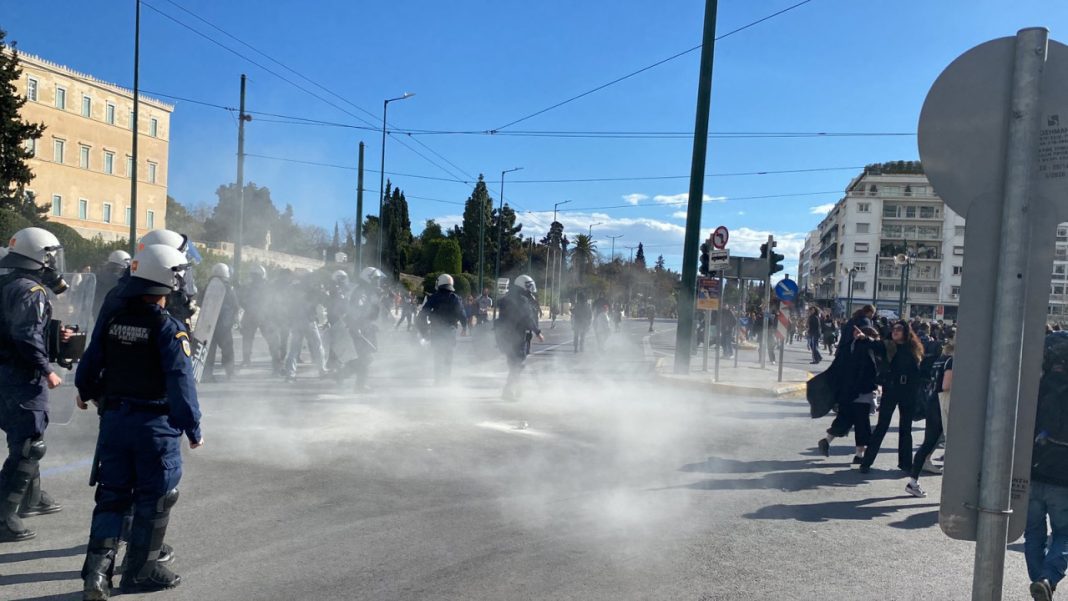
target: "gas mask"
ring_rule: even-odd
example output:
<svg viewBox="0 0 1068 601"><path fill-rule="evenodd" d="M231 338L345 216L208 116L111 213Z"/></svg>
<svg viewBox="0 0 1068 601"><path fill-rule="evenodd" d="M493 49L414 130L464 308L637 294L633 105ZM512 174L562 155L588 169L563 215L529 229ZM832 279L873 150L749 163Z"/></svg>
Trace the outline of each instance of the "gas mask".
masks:
<svg viewBox="0 0 1068 601"><path fill-rule="evenodd" d="M69 288L69 284L64 280L63 275L60 270L55 251L49 251L46 256L46 261L41 272L41 283L46 286L57 296L66 292ZM60 251L62 249L55 249Z"/></svg>

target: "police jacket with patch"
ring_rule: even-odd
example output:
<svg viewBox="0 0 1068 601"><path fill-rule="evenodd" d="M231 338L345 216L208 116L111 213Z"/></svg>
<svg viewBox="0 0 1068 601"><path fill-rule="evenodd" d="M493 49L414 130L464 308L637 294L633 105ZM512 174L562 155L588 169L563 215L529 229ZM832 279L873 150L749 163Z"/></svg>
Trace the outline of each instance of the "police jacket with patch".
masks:
<svg viewBox="0 0 1068 601"><path fill-rule="evenodd" d="M201 439L200 422L201 418L193 374L189 336L183 324L157 305L145 303L139 298L133 298L106 323L96 328L103 331L91 341L79 365L76 376L76 385L81 397L86 400L92 399L104 404L105 409L127 404L135 410L142 410L167 415L170 425L183 433L194 443Z"/></svg>
<svg viewBox="0 0 1068 601"><path fill-rule="evenodd" d="M1068 374L1061 372L1049 372L1043 375L1040 386L1035 429L1036 435L1032 458L1032 480L1068 487Z"/></svg>
<svg viewBox="0 0 1068 601"><path fill-rule="evenodd" d="M460 297L453 292L439 289L427 299L421 314L429 319L432 332L453 332L457 325L462 325L466 323L467 316Z"/></svg>
<svg viewBox="0 0 1068 601"><path fill-rule="evenodd" d="M33 273L17 270L0 277L0 387L35 382L53 371L49 362L46 341L46 328L51 318L52 308L45 289Z"/></svg>
<svg viewBox="0 0 1068 601"><path fill-rule="evenodd" d="M500 300L498 319L495 325L499 336L511 340L525 339L527 332L539 335L538 308L535 299L527 292L514 288Z"/></svg>

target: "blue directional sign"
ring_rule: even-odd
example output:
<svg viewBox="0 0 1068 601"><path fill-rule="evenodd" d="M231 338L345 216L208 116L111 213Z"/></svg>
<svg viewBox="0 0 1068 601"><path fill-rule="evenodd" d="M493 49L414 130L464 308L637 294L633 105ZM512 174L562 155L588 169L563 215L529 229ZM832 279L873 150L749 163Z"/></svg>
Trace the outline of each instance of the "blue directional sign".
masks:
<svg viewBox="0 0 1068 601"><path fill-rule="evenodd" d="M791 303L795 302L797 298L799 290L797 283L789 279L782 279L774 288L775 294L781 301Z"/></svg>

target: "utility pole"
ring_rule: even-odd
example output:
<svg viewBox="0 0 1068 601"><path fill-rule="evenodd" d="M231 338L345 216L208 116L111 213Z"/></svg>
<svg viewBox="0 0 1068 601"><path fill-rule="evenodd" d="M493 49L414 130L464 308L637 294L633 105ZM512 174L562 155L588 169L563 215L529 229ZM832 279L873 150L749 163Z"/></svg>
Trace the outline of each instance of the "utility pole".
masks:
<svg viewBox="0 0 1068 601"><path fill-rule="evenodd" d="M132 160L130 177L131 181L129 237L130 255L136 254L137 237L136 227L137 219L137 182L138 147L139 87L139 48L141 0L136 0L135 17L134 68L133 83L133 123L131 123L132 137Z"/></svg>
<svg viewBox="0 0 1068 601"><path fill-rule="evenodd" d="M615 255L614 251L616 239L623 237L623 235L616 235L612 236L606 236L611 239L611 247L610 262L614 262Z"/></svg>
<svg viewBox="0 0 1068 601"><path fill-rule="evenodd" d="M504 226L503 217L504 191L504 186L505 174L523 169L523 167L517 167L501 171L501 181L499 207L497 219L498 224L497 231L497 244L495 264L495 272L494 287L496 283L500 278L500 266L501 262L502 238ZM481 241L480 239L480 291L481 289Z"/></svg>
<svg viewBox="0 0 1068 601"><path fill-rule="evenodd" d="M383 105L382 136L380 170L380 187L379 185L380 198L378 216L377 252L376 259L380 267L384 266L382 252L385 233L383 227L383 212L385 193L385 159L387 128L387 118L388 104L394 101L403 100L414 96L414 93L405 92L401 97L392 98L384 100Z"/></svg>
<svg viewBox="0 0 1068 601"><path fill-rule="evenodd" d="M770 277L771 254L773 254L774 242L773 236L769 234L767 242L768 267L767 274L764 279L764 301L760 318L762 321L760 351L760 363L761 369L766 368L766 356L769 343L769 339L768 332L770 325L768 318L770 311L771 294Z"/></svg>
<svg viewBox="0 0 1068 601"><path fill-rule="evenodd" d="M236 227L236 233L233 258L234 268L233 281L239 282L242 260L244 213L244 132L245 122L251 120L251 116L245 113L246 83L246 75L242 73L240 83L240 96L237 165L237 185L239 197L238 208L238 217Z"/></svg>
<svg viewBox="0 0 1068 601"><path fill-rule="evenodd" d="M708 127L711 97L717 6L717 0L706 0L703 30L703 40L700 65L687 215L682 265L681 292L678 302L678 322L674 363L674 373L687 374L690 368L690 350L692 346L698 251L708 138Z"/></svg>
<svg viewBox="0 0 1068 601"><path fill-rule="evenodd" d="M358 178L356 218L354 238L356 259L356 275L363 271L363 218L364 166L365 144L361 141L359 144L358 159Z"/></svg>

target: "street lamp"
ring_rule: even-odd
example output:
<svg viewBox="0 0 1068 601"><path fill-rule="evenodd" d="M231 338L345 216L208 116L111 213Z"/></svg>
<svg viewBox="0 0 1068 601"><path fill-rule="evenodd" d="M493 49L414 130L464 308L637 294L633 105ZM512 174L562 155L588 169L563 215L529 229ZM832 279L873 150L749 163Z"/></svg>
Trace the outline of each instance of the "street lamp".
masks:
<svg viewBox="0 0 1068 601"><path fill-rule="evenodd" d="M560 279L557 274L559 272L560 276L562 276L562 248L558 248L556 255L556 263L553 272L553 286L550 293L550 306L553 302L553 298L554 294L558 295L560 286ZM572 200L565 200L554 204L554 214L553 223L557 223L558 206L572 202Z"/></svg>
<svg viewBox="0 0 1068 601"><path fill-rule="evenodd" d="M853 289L855 278L859 270L855 267L849 269L843 268L843 275L847 275L847 305L846 316L852 315Z"/></svg>
<svg viewBox="0 0 1068 601"><path fill-rule="evenodd" d="M503 226L504 180L505 174L523 169L523 166L501 171L501 180L500 197L498 215L498 230L497 245L495 265L495 283L500 277L500 266ZM484 211L480 211L480 240L479 263L479 284L480 292L483 286L482 282L483 246L484 242L483 231Z"/></svg>
<svg viewBox="0 0 1068 601"><path fill-rule="evenodd" d="M588 239L589 237L592 241L592 229L594 226L601 225L604 223L602 222L598 222L589 225L588 234Z"/></svg>
<svg viewBox="0 0 1068 601"><path fill-rule="evenodd" d="M623 237L623 235L616 235L614 236L608 236L612 241L611 245L611 249L610 262L614 261L615 256L614 251L615 243L616 239Z"/></svg>
<svg viewBox="0 0 1068 601"><path fill-rule="evenodd" d="M899 254L894 257L894 262L901 270L901 288L899 296L899 319L906 319L905 312L907 301L907 296L911 267L915 261L912 251L908 249L906 244L906 249L904 253Z"/></svg>
<svg viewBox="0 0 1068 601"><path fill-rule="evenodd" d="M411 97L415 95L414 93L406 92L401 96L384 100L383 106L382 137L380 171L380 201L378 215L378 241L377 254L380 266L384 266L382 253L383 249L384 232L383 227L384 185L384 175L387 126L387 122L386 117L389 103L395 101L403 100Z"/></svg>

